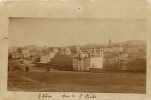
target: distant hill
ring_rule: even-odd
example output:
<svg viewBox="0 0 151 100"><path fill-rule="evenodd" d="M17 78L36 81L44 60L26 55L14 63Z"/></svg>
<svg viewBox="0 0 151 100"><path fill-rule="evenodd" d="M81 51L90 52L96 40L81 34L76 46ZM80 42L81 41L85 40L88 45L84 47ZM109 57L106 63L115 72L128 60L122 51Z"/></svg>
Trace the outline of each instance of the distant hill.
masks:
<svg viewBox="0 0 151 100"><path fill-rule="evenodd" d="M145 46L146 45L146 41L140 40L128 40L130 41L121 42L117 44L124 45L137 46L143 46L144 45Z"/></svg>
<svg viewBox="0 0 151 100"><path fill-rule="evenodd" d="M120 42L116 42L111 44L110 46L125 46L123 47L128 46L144 46L142 47L146 46L146 41L140 40L127 40L129 41ZM84 45L80 45L81 48L86 48L84 49L89 48L102 48L107 47L110 45L100 44L88 44ZM75 47L77 46L72 46L72 48ZM71 46L70 45L70 47L71 47Z"/></svg>

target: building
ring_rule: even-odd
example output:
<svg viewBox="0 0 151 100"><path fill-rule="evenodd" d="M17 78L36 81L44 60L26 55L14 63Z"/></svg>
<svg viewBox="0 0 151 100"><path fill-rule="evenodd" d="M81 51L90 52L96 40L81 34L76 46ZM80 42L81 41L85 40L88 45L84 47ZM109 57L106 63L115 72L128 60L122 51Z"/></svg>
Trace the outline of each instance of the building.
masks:
<svg viewBox="0 0 151 100"><path fill-rule="evenodd" d="M128 54L123 52L124 53L120 53L118 57L118 61L120 68L120 70L128 70L128 65L127 67L129 56L128 58Z"/></svg>
<svg viewBox="0 0 151 100"><path fill-rule="evenodd" d="M30 58L31 57L31 53L30 53L29 49L24 49L23 48L22 53L25 59L26 58Z"/></svg>
<svg viewBox="0 0 151 100"><path fill-rule="evenodd" d="M51 59L55 57L56 53L57 52L49 52L49 54L42 55L40 58L40 63L48 63L52 60Z"/></svg>
<svg viewBox="0 0 151 100"><path fill-rule="evenodd" d="M22 48L12 48L10 49L9 50L9 57L10 55L12 59L22 59L24 56L22 50Z"/></svg>
<svg viewBox="0 0 151 100"><path fill-rule="evenodd" d="M41 56L40 59L40 63L46 63L50 62L51 59L50 58L48 55L44 55L46 56Z"/></svg>
<svg viewBox="0 0 151 100"><path fill-rule="evenodd" d="M65 52L64 50L65 54L66 55L71 55L71 52L70 48L65 48Z"/></svg>
<svg viewBox="0 0 151 100"><path fill-rule="evenodd" d="M87 50L82 50L80 49L78 53L73 56L73 70L78 71L89 71L91 69L103 69L103 58L104 56L102 47L101 49L99 49L92 48Z"/></svg>
<svg viewBox="0 0 151 100"><path fill-rule="evenodd" d="M54 47L52 51L55 53L58 53L59 52L58 48L56 48Z"/></svg>

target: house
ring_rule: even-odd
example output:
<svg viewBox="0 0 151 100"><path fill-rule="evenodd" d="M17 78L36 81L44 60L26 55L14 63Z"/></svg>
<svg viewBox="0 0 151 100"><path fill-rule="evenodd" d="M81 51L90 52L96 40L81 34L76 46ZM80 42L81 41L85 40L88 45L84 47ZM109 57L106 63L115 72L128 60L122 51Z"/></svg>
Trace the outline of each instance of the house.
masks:
<svg viewBox="0 0 151 100"><path fill-rule="evenodd" d="M128 59L129 55L126 53L121 53L120 55L119 53L118 60L120 68L120 70L128 70L128 65L127 67L128 63L128 61L129 57Z"/></svg>
<svg viewBox="0 0 151 100"><path fill-rule="evenodd" d="M22 51L24 58L28 58L31 57L30 51L27 49L23 49Z"/></svg>
<svg viewBox="0 0 151 100"><path fill-rule="evenodd" d="M57 52L49 52L49 54L42 55L40 58L40 63L48 63L52 60L51 59L55 57L56 53Z"/></svg>
<svg viewBox="0 0 151 100"><path fill-rule="evenodd" d="M71 52L70 48L65 48L65 52L64 50L65 54L66 55L71 55Z"/></svg>
<svg viewBox="0 0 151 100"><path fill-rule="evenodd" d="M41 56L40 59L40 63L46 63L50 62L50 57L47 55L43 55L45 56Z"/></svg>

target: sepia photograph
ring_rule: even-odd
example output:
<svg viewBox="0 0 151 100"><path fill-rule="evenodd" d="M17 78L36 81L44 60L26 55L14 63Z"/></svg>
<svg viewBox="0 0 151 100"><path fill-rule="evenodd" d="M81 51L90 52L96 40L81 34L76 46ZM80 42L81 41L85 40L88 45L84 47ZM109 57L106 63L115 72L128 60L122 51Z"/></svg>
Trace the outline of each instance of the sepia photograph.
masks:
<svg viewBox="0 0 151 100"><path fill-rule="evenodd" d="M146 37L146 19L118 18L45 18L23 17L10 17L9 19L8 34L9 32L8 57L8 72L7 87L8 91L39 92L81 92L104 93L135 93L146 94L146 50L147 46Z"/></svg>

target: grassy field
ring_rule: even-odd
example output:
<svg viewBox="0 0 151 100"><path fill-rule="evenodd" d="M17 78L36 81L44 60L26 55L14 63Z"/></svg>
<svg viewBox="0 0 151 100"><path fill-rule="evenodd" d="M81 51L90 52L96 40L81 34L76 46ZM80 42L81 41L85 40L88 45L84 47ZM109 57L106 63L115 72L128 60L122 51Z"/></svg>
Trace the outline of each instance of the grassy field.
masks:
<svg viewBox="0 0 151 100"><path fill-rule="evenodd" d="M109 72L96 73L88 72L78 72L62 71L42 72L38 72L34 71L36 72L27 72L29 73L23 72L9 72L8 75L8 90L11 91L32 91L32 92L36 91L40 92L44 91L51 92L72 92L70 91L79 92L85 92L112 93L145 93L145 83L146 85L145 79L146 81L145 76L147 76L143 73L131 73L113 72L115 73Z"/></svg>

